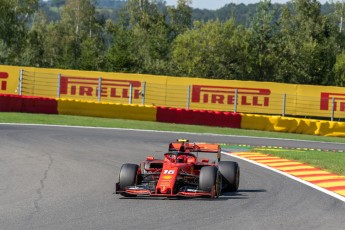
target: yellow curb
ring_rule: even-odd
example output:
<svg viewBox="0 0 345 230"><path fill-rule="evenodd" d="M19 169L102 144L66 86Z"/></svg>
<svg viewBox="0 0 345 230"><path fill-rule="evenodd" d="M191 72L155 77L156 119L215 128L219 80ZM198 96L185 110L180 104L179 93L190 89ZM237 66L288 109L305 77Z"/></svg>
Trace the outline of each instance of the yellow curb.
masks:
<svg viewBox="0 0 345 230"><path fill-rule="evenodd" d="M301 179L309 182L320 187L330 190L332 187L336 187L340 186L339 190L334 190L335 188L331 191L340 195L345 196L345 190L341 188L345 185L345 177L321 170L312 166L307 165L304 163L291 160L287 159L259 153L245 152L239 153L231 153L233 154L256 162L267 166L281 171ZM332 182L332 179L344 179L336 182ZM326 180L326 182L318 183L314 182L321 180ZM294 172L293 170L299 170ZM319 175L317 176L311 176L313 175ZM328 183L327 180L331 180Z"/></svg>
<svg viewBox="0 0 345 230"><path fill-rule="evenodd" d="M325 175L325 176L309 177L300 177L301 179L306 180L311 182L313 181L324 180L333 179L344 178L345 180L345 177L332 175Z"/></svg>
<svg viewBox="0 0 345 230"><path fill-rule="evenodd" d="M239 153L233 153L234 155L243 156L262 156L266 154L263 154L259 153L245 152L241 152Z"/></svg>
<svg viewBox="0 0 345 230"><path fill-rule="evenodd" d="M290 162L291 162L291 160L279 158L275 158L277 159L267 160L258 160L257 162L265 164L268 163L273 163L279 161ZM282 163L284 162L280 162Z"/></svg>
<svg viewBox="0 0 345 230"><path fill-rule="evenodd" d="M304 169L308 170L306 169L314 169L314 167L303 165L299 166L295 166L287 167L282 166L280 167L273 167L275 168L283 171L290 170Z"/></svg>
<svg viewBox="0 0 345 230"><path fill-rule="evenodd" d="M345 190L340 190L336 191L333 191L343 196L345 196Z"/></svg>
<svg viewBox="0 0 345 230"><path fill-rule="evenodd" d="M321 187L328 188L338 186L345 186L345 179L344 181L332 182L314 183L317 185Z"/></svg>
<svg viewBox="0 0 345 230"><path fill-rule="evenodd" d="M267 158L270 156L262 155L239 155L239 156L247 158Z"/></svg>
<svg viewBox="0 0 345 230"><path fill-rule="evenodd" d="M299 177L301 175L306 175L321 174L330 175L331 173L319 170L320 171L306 171L294 172L290 172L288 173L297 177Z"/></svg>
<svg viewBox="0 0 345 230"><path fill-rule="evenodd" d="M275 167L282 166L291 165L289 166L293 165L297 165L296 166L304 164L299 162L288 161L288 162L272 163L266 163L264 164L270 166Z"/></svg>

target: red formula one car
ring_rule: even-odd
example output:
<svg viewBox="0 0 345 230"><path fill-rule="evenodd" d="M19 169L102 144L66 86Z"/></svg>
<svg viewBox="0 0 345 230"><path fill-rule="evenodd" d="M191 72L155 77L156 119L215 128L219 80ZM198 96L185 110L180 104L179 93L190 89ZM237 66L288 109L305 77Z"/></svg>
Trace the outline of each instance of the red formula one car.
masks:
<svg viewBox="0 0 345 230"><path fill-rule="evenodd" d="M139 165L135 164L123 164L120 170L118 183L116 183L115 193L126 197L145 196L168 197L206 197L217 198L224 192L234 192L238 191L240 171L238 163L230 161L220 161L221 157L221 149L218 144L198 143L191 143L187 140L178 140L169 144L168 152L164 154L164 159L155 159L151 155ZM206 158L198 160L199 153L213 153L217 154L217 159L212 163Z"/></svg>

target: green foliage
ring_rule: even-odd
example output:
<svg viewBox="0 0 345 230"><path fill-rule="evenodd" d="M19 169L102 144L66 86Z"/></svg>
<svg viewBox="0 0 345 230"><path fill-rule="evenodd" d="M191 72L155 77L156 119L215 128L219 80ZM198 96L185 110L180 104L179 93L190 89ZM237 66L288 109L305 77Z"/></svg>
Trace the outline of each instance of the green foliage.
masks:
<svg viewBox="0 0 345 230"><path fill-rule="evenodd" d="M133 36L131 31L121 27L116 28L111 22L108 22L108 30L113 33L113 41L111 47L107 50L106 59L106 68L108 71L119 72L130 72L135 63L134 62L134 53L131 53L132 41Z"/></svg>
<svg viewBox="0 0 345 230"><path fill-rule="evenodd" d="M288 83L344 86L344 66L345 34L340 23L345 10L341 2L321 4L315 0L294 0L286 4L271 4L271 0L264 0L256 4L228 4L222 8L214 11L190 8L191 0L178 0L176 6L167 6L164 0L130 0L126 1L116 0L52 0L48 1L28 0L18 1L0 0L0 64L76 69L142 73L209 78L283 82Z"/></svg>
<svg viewBox="0 0 345 230"><path fill-rule="evenodd" d="M46 19L45 15L41 12L38 12L34 14L32 25L30 30L27 35L26 44L24 51L23 50L22 61L23 65L39 67L47 65L46 60L44 57L45 55L45 48L44 50L45 39L48 34L47 35Z"/></svg>
<svg viewBox="0 0 345 230"><path fill-rule="evenodd" d="M66 0L51 0L51 5L54 6L59 7L63 6L66 2Z"/></svg>
<svg viewBox="0 0 345 230"><path fill-rule="evenodd" d="M113 8L113 9L122 8L124 4L125 6L126 1L118 0L97 0L96 2L98 7L101 8L108 8L106 9Z"/></svg>
<svg viewBox="0 0 345 230"><path fill-rule="evenodd" d="M184 33L188 28L189 30L192 26L192 9L189 5L191 4L191 0L178 0L176 9L175 7L170 7L168 8L168 12L170 19L170 25L173 33L173 37L171 38L176 38L178 35Z"/></svg>
<svg viewBox="0 0 345 230"><path fill-rule="evenodd" d="M174 71L170 63L171 43L175 37L190 27L190 9L188 6L188 1L180 0L178 4L178 8L170 8L166 11L161 9L162 1L134 0L129 0L127 6L121 11L121 20L117 23L108 22L107 30L112 36L111 43L106 56L106 69L110 71L132 72L158 74L170 74Z"/></svg>
<svg viewBox="0 0 345 230"><path fill-rule="evenodd" d="M86 39L81 42L81 47L80 61L79 59L80 65L80 69L87 70L97 70L101 69L103 63L102 56L102 47L101 42L96 39L98 38L88 37Z"/></svg>
<svg viewBox="0 0 345 230"><path fill-rule="evenodd" d="M337 49L335 38L336 33L325 16L321 14L320 7L320 3L314 0L297 0L293 2L292 9L284 7L280 21L281 39L281 43L279 47L279 64L277 78L282 82L305 84L329 85L334 84L334 75L332 69L334 65Z"/></svg>
<svg viewBox="0 0 345 230"><path fill-rule="evenodd" d="M8 52L1 55L8 60L4 60L4 63L13 64L21 64L20 58L18 54L22 52L25 45L25 41L27 33L27 24L30 18L29 17L37 8L38 0L26 0L20 1L4 0L0 0L0 40L3 44L2 46L7 48L3 48L2 52Z"/></svg>
<svg viewBox="0 0 345 230"><path fill-rule="evenodd" d="M56 22L51 22L47 27L47 31L44 44L46 44L45 48L46 58L49 67L53 67L90 70L98 70L102 67L103 44L102 37L103 29L101 24L97 19L96 9L90 0L67 0L60 13L61 15L61 20Z"/></svg>
<svg viewBox="0 0 345 230"><path fill-rule="evenodd" d="M9 64L8 61L8 48L6 44L3 40L0 40L0 63L3 64Z"/></svg>
<svg viewBox="0 0 345 230"><path fill-rule="evenodd" d="M275 17L277 13L277 9L272 6L270 0L264 0L259 4L256 12L252 20L250 28L248 29L250 33L250 52L249 59L253 70L252 73L252 80L263 81L272 81L277 68L277 46L279 45L278 34L279 36L278 26L275 20Z"/></svg>
<svg viewBox="0 0 345 230"><path fill-rule="evenodd" d="M335 82L337 86L345 86L345 51L343 51L343 52L337 55L337 58L336 63L334 67L335 77Z"/></svg>
<svg viewBox="0 0 345 230"><path fill-rule="evenodd" d="M247 45L246 36L246 31L241 29L241 27L236 28L233 20L230 20L222 24L218 21L210 21L206 23L195 21L193 29L189 30L177 37L174 43L173 54L172 59L181 74L186 76L221 79L240 79L245 73L245 67L246 53L244 52Z"/></svg>

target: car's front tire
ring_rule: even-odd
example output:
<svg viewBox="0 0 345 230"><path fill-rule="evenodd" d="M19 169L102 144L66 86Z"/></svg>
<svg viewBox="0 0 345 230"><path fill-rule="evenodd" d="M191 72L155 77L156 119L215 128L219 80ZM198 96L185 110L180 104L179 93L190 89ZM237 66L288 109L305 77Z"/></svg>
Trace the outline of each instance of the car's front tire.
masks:
<svg viewBox="0 0 345 230"><path fill-rule="evenodd" d="M135 164L123 164L120 170L119 179L119 185L121 190L126 190L124 189L128 186L134 186L137 184L138 170L139 166ZM131 195L126 193L122 193L120 194L127 197L132 197L136 195Z"/></svg>
<svg viewBox="0 0 345 230"><path fill-rule="evenodd" d="M218 197L220 194L220 189L221 191L220 184L221 186L219 172L217 167L213 166L206 166L201 168L199 176L199 189L206 192L212 192L212 189L215 188L216 197Z"/></svg>

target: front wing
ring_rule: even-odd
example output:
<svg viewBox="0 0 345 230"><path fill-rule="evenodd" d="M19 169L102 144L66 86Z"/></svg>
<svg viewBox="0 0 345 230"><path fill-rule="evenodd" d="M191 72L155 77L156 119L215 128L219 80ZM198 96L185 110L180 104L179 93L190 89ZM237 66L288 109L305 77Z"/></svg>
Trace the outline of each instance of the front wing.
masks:
<svg viewBox="0 0 345 230"><path fill-rule="evenodd" d="M182 187L179 192L175 193L170 193L158 194L146 188L146 186L139 186L141 185L135 186L129 186L127 187L123 190L120 189L119 183L116 183L116 187L115 192L117 194L121 194L125 196L127 195L136 196L157 197L188 197L192 198L197 197L201 197L216 198L216 191L215 187L209 192L204 191L186 187Z"/></svg>

